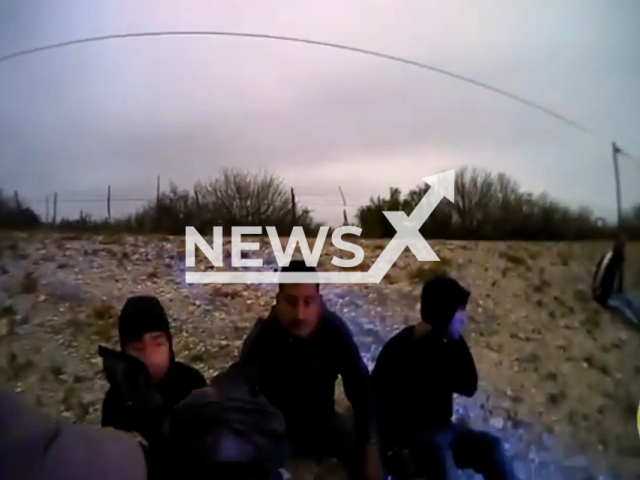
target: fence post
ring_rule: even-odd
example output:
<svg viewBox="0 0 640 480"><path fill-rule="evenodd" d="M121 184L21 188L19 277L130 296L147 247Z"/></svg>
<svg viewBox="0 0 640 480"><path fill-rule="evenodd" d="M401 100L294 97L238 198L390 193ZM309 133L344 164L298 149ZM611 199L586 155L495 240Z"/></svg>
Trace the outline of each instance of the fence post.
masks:
<svg viewBox="0 0 640 480"><path fill-rule="evenodd" d="M296 226L297 220L297 209L296 202L295 193L293 188L291 188L291 192L292 212L292 227Z"/></svg>
<svg viewBox="0 0 640 480"><path fill-rule="evenodd" d="M57 215L57 210L58 196L57 192L54 193L53 206L53 212L52 225L54 226L56 225Z"/></svg>
<svg viewBox="0 0 640 480"><path fill-rule="evenodd" d="M111 190L110 185L108 185L107 200L107 216L109 223L111 220L111 210L110 206L111 202Z"/></svg>
<svg viewBox="0 0 640 480"><path fill-rule="evenodd" d="M160 225L160 175L158 175L157 178L157 182L156 203L156 230L159 231Z"/></svg>
<svg viewBox="0 0 640 480"><path fill-rule="evenodd" d="M350 223L348 223L347 210L346 212L347 205L345 197L342 190L341 186L339 186L339 191L343 201L343 225L346 226Z"/></svg>

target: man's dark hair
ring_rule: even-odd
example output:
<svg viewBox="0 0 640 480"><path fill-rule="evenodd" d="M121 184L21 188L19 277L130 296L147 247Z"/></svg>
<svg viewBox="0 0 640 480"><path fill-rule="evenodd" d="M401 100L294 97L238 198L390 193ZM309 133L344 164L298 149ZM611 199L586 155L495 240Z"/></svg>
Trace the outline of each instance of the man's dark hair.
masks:
<svg viewBox="0 0 640 480"><path fill-rule="evenodd" d="M315 267L306 265L306 263L302 260L291 260L288 266L281 267L280 273L292 272L301 273L317 273L317 269ZM285 283L279 283L279 291L281 291ZM319 283L316 283L317 290L319 291Z"/></svg>

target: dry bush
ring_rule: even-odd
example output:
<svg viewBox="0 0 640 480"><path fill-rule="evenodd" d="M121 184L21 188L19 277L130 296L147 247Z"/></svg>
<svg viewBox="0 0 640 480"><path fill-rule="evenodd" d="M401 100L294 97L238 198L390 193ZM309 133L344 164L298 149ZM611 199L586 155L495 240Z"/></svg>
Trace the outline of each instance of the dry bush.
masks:
<svg viewBox="0 0 640 480"><path fill-rule="evenodd" d="M455 204L443 199L420 230L425 238L482 240L567 240L611 238L614 228L594 215L587 207L570 208L544 194L538 195L523 191L516 180L502 173L495 174L483 169L466 168L456 170L455 185ZM429 185L421 184L404 195L398 188L392 187L387 197L371 198L368 205L360 208L356 215L364 236L381 238L393 236L396 232L384 215L384 211L400 210L410 214L429 189ZM640 204L625 213L624 225L631 238L640 238ZM569 265L569 255L563 252L558 255L561 265ZM529 251L528 258L535 261L540 252Z"/></svg>

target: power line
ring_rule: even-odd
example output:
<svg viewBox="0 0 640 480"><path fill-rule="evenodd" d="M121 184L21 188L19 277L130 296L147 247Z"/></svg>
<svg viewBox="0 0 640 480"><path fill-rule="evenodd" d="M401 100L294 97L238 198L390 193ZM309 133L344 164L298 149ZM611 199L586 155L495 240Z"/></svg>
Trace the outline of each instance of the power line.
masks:
<svg viewBox="0 0 640 480"><path fill-rule="evenodd" d="M20 57L55 49L81 44L120 39L173 36L216 36L248 38L292 42L343 50L384 59L416 67L440 74L481 88L511 99L541 112L590 135L595 135L590 129L571 119L549 108L502 89L477 80L417 61L372 50L335 43L288 36L243 32L219 31L157 31L155 32L135 32L97 36L55 43L15 52L0 57L0 63Z"/></svg>

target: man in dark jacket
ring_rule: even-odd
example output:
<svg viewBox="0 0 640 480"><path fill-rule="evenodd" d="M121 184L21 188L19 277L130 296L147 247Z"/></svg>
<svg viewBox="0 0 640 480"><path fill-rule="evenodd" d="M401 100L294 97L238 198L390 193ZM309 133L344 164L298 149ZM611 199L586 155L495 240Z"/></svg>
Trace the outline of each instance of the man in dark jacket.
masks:
<svg viewBox="0 0 640 480"><path fill-rule="evenodd" d="M36 409L30 406L17 394L4 388L0 388L0 479L8 480L147 480L147 467L142 447L135 439L125 433L112 430L99 430L89 426L51 422Z"/></svg>
<svg viewBox="0 0 640 480"><path fill-rule="evenodd" d="M421 323L403 329L388 341L381 351L372 374L373 387L375 391L382 450L386 452L408 452L417 474L430 479L456 479L460 468L470 468L481 474L488 480L510 480L514 478L511 464L505 454L500 440L491 434L457 426L452 421L454 392L471 398L477 390L478 378L474 361L461 332L467 319L465 311L470 293L455 280L446 276L439 276L424 283L421 298Z"/></svg>
<svg viewBox="0 0 640 480"><path fill-rule="evenodd" d="M169 323L165 310L158 299L152 296L134 296L127 299L119 317L119 333L121 349L125 354L135 357L143 362L149 373L153 390L160 399L165 409L171 409L194 390L207 385L204 376L196 369L175 360ZM102 426L139 433L149 442L158 434L161 427L155 420L139 410L119 394L119 389L112 384L105 397L102 407Z"/></svg>
<svg viewBox="0 0 640 480"><path fill-rule="evenodd" d="M348 327L340 317L326 308L319 290L319 284L280 284L275 306L267 318L258 320L245 340L239 362L246 368L269 402L282 412L286 423L287 433L294 455L330 456L342 460L351 478L365 478L369 480L381 480L382 472L379 460L374 405L369 373ZM339 375L342 377L345 393L353 408L354 426L335 410L335 383ZM293 261L281 272L315 272L314 268L306 266L303 262Z"/></svg>
<svg viewBox="0 0 640 480"><path fill-rule="evenodd" d="M601 257L596 267L593 278L592 285L592 295L595 301L604 308L618 311L625 318L635 324L640 325L640 310L633 298L624 292L624 276L625 246L626 240L623 234L619 233L612 249Z"/></svg>

